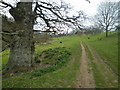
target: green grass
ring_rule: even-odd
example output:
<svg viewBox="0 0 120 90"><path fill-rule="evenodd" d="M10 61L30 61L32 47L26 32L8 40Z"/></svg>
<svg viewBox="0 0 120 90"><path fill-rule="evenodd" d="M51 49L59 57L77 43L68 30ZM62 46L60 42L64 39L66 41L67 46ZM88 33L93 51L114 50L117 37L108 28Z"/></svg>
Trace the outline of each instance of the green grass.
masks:
<svg viewBox="0 0 120 90"><path fill-rule="evenodd" d="M35 70L32 75L33 76L40 76L49 72L55 71L56 70L60 68L66 64L69 60L69 56L72 54L64 47L58 47L60 48L55 48L46 50L44 51L38 56L37 61L38 63L38 59L41 63L43 63L51 65L47 67L39 70Z"/></svg>
<svg viewBox="0 0 120 90"><path fill-rule="evenodd" d="M5 68L8 61L9 55L9 50L9 49L2 52L0 52L0 56L2 57L2 63L0 65L1 69L4 69Z"/></svg>
<svg viewBox="0 0 120 90"><path fill-rule="evenodd" d="M116 74L118 74L118 36L117 32L113 31L115 32L110 32L109 35L109 37L105 38L105 33L94 35L89 35L90 39L87 39L88 36L85 35L81 36L81 40L85 42L91 46L97 51L95 52L98 52L102 59L104 59L107 64L111 67ZM99 40L99 38L102 38L102 40Z"/></svg>
<svg viewBox="0 0 120 90"><path fill-rule="evenodd" d="M44 52L38 53L35 57L35 62L37 63L42 62L46 64L51 64L51 65L55 64L59 61L63 59L61 58L67 57L65 56L70 55L71 51L70 53L69 50L65 47L58 47L56 48L49 49L42 51Z"/></svg>
<svg viewBox="0 0 120 90"><path fill-rule="evenodd" d="M87 52L87 55L89 59L89 66L92 67L92 70L95 82L96 86L96 88L117 88L118 87L118 83L114 81L118 80L117 79L114 75L110 74L112 73L108 71L110 70L107 70L105 64L104 64L97 60L94 60L92 55L87 45L85 43L84 45Z"/></svg>
<svg viewBox="0 0 120 90"><path fill-rule="evenodd" d="M107 64L110 68L111 67L114 72L118 74L118 37L117 32L111 32L110 31L109 36L108 38L105 37L105 33L103 33L95 35L90 35L88 36L84 35L80 36L82 41L83 41L94 49ZM99 61L97 62L94 61L92 56L91 53L86 45L85 45L88 57L89 57L90 61L90 65L92 68L92 70L94 77L96 85L96 88L105 88L109 87L108 88L112 87L116 88L118 87L118 83L117 82L113 82L117 80L115 76L111 74L108 70L104 69L106 68L105 65L100 63ZM99 38L102 38L100 41ZM106 77L108 78L106 81ZM90 37L90 39L87 38Z"/></svg>
<svg viewBox="0 0 120 90"><path fill-rule="evenodd" d="M79 37L76 37L76 35L74 39L74 37L75 36L69 36L71 37L61 37L53 38L52 43L45 44L43 45L44 44L36 45L35 48L35 56L43 51L51 48L60 47L66 47L68 44L68 48L69 48L69 44L68 40L72 39L73 37L73 41L75 39ZM6 50L2 52L0 52L0 54L2 57L2 66L1 64L2 68L6 68L5 67L7 63L9 58L9 53L10 55L9 51L10 52L9 48L8 50ZM60 43L61 40L63 43ZM79 39L77 39L77 40L78 40ZM71 43L72 43L72 42L71 41Z"/></svg>
<svg viewBox="0 0 120 90"><path fill-rule="evenodd" d="M24 88L22 87L27 88L54 88L58 87L56 88L72 87L76 87L75 83L76 81L76 76L78 69L79 71L80 60L81 50L79 37L77 36L68 36L70 37L66 37L54 38L52 43L51 44L41 45L42 46L37 45L36 48L35 52L36 54L42 52L44 50L49 49L47 48L63 47L67 47L70 51L71 53L72 51L72 55L70 57L70 61L63 67L53 72L48 73L42 76L31 78L32 73L28 73L18 76L6 79L4 79L2 85L3 83L3 88ZM62 41L62 43L60 43L58 42Z"/></svg>
<svg viewBox="0 0 120 90"><path fill-rule="evenodd" d="M3 88L42 88L65 88L63 87L69 88L67 87L73 88L77 86L75 84L76 80L76 76L79 69L81 52L80 41L83 41L90 46L95 49L95 50L106 62L113 70L116 73L118 73L118 38L116 32L110 32L109 35L111 35L107 38L105 38L105 33L93 35L69 36L64 37L60 37L54 38L53 39L50 43L43 45L36 45L35 48L35 56L44 51L45 50L46 50L58 47L67 47L67 48L72 54L70 57L70 61L62 67L59 69L53 72L50 72L38 77L31 78L32 72L30 73L28 73L14 77L6 79L3 80ZM103 87L109 87L109 82L105 82L103 78L104 78L104 74L103 76L102 72L104 69L104 65L99 65L99 64L92 61L92 57L89 51L90 50L86 50L88 53L88 55L91 60L91 65L93 68L94 77L96 82L96 87L100 88ZM7 62L9 55L9 50L2 52L3 55L2 62L3 60L2 65L3 63L4 67ZM109 80L112 80L111 75L105 76L111 79ZM89 39L88 40L88 36L91 38ZM102 38L102 40L98 40L101 38ZM113 86L117 86L115 85L113 84ZM62 41L62 43L59 42Z"/></svg>
<svg viewBox="0 0 120 90"><path fill-rule="evenodd" d="M94 61L93 63L93 58L91 53L88 48L86 44L84 42L84 46L87 53L87 55L89 59L89 66L92 67L92 70L95 82L96 86L96 88L105 87L106 85L106 84L102 78L103 78L101 74L98 69L97 65L96 65Z"/></svg>

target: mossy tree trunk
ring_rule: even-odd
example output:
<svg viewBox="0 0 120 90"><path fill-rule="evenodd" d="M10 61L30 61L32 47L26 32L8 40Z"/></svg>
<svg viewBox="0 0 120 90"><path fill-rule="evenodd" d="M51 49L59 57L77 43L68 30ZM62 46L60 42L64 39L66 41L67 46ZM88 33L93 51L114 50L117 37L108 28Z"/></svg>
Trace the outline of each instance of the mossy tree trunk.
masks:
<svg viewBox="0 0 120 90"><path fill-rule="evenodd" d="M15 21L17 24L17 34L13 36L12 42L13 42L10 47L10 54L8 64L8 69L12 69L18 67L31 67L33 63L34 48L33 37L33 28L34 18L32 10L32 3L30 2L22 2L18 3L16 8L12 8L10 11L11 15L14 17Z"/></svg>
<svg viewBox="0 0 120 90"><path fill-rule="evenodd" d="M108 27L107 25L105 29L106 33L106 37L108 37Z"/></svg>

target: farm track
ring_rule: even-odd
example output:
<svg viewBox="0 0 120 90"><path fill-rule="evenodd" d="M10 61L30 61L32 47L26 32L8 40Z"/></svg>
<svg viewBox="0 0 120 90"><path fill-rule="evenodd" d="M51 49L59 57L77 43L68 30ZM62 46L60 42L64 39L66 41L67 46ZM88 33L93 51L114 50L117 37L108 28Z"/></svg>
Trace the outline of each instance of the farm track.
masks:
<svg viewBox="0 0 120 90"><path fill-rule="evenodd" d="M114 76L118 77L118 74L115 72L113 70L110 66L109 64L108 66L108 63L100 57L98 53L92 48L88 45L87 46L90 51L92 55L94 60L100 60L100 62L104 64L107 68L108 70L109 68L109 70L113 75L114 73Z"/></svg>
<svg viewBox="0 0 120 90"><path fill-rule="evenodd" d="M96 51L91 47L87 44L86 45L88 48L92 56L93 60L92 60L94 64L95 62L95 66L96 65L99 72L101 74L102 80L105 84L105 87L110 88L117 88L118 86L118 77L114 72L104 61Z"/></svg>
<svg viewBox="0 0 120 90"><path fill-rule="evenodd" d="M82 43L81 42L82 53L80 61L81 60L79 75L77 78L77 86L76 84L77 88L95 88L95 83L93 75L89 67L89 60L86 53L85 49Z"/></svg>
<svg viewBox="0 0 120 90"><path fill-rule="evenodd" d="M78 73L79 75L77 76L77 80L76 84L77 88L93 88L97 87L98 83L97 81L97 84L94 76L96 75L93 75L97 72L94 72L93 68L94 68L91 64L91 62L93 62L97 67L96 67L101 76L97 77L102 79L100 80L103 81L105 83L104 87L111 88L117 88L118 86L118 78L114 72L113 74L113 72L106 64L101 58L97 52L95 52L95 50L88 45L82 42L81 44L82 52L81 58L80 61L81 62L80 65L80 69ZM87 47L90 52L92 56L93 61L92 59L92 61L91 60L89 57L88 59L88 55L87 57L88 53L85 48Z"/></svg>

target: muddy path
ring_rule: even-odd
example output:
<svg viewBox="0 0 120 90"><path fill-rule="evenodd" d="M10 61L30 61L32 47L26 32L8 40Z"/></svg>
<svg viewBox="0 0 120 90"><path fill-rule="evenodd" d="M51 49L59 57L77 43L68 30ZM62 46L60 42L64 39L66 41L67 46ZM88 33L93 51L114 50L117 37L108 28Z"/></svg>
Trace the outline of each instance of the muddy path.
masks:
<svg viewBox="0 0 120 90"><path fill-rule="evenodd" d="M82 43L81 42L82 53L80 61L81 62L80 67L79 74L78 72L79 75L77 77L77 83L76 84L77 88L95 88L95 83L92 71L90 70L91 68L89 66L89 60L86 53L85 49Z"/></svg>

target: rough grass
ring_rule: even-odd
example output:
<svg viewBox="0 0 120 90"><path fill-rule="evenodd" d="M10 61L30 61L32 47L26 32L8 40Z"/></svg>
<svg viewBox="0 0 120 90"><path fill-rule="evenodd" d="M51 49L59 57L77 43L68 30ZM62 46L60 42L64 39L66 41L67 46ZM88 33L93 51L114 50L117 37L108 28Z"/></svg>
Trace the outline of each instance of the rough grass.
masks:
<svg viewBox="0 0 120 90"><path fill-rule="evenodd" d="M32 76L40 76L46 74L46 73L54 71L60 68L66 64L69 60L69 56L72 54L64 47L58 47L60 48L55 48L46 50L44 51L39 55L38 55L36 59L37 59L37 62L40 62L51 65L47 67L42 69L36 70L33 72Z"/></svg>
<svg viewBox="0 0 120 90"><path fill-rule="evenodd" d="M112 31L114 32L109 32L109 37L105 38L105 33L103 33L95 35L89 35L90 39L86 38L89 37L85 35L81 36L81 40L84 41L91 46L97 51L95 52L98 52L102 58L103 59L104 59L107 64L111 67L116 74L118 74L118 35L116 31ZM99 39L100 37L101 39L102 40Z"/></svg>
<svg viewBox="0 0 120 90"><path fill-rule="evenodd" d="M79 61L81 53L80 40L78 36L68 36L70 37L66 37L54 38L52 43L50 44L43 45L41 46L37 45L36 48L35 52L36 54L42 52L42 51L47 49L50 48L61 47L65 47L69 48L70 52L72 52L72 55L70 56L70 60L65 66L60 69L59 69L56 71L48 73L40 77L37 77L31 78L32 73L28 73L18 76L10 78L3 80L3 88L62 88L66 87L67 88L72 87L70 88L75 87L77 86L75 84L76 80L76 76L78 69L79 71L80 59ZM62 43L59 42L62 41Z"/></svg>
<svg viewBox="0 0 120 90"><path fill-rule="evenodd" d="M98 71L98 67L94 61L93 63L93 58L91 54L91 53L86 45L87 44L84 44L86 52L87 52L87 55L89 59L89 64L91 68L92 66L92 70L95 82L96 86L96 88L105 87L106 85L106 84L102 78L103 78L99 70Z"/></svg>
<svg viewBox="0 0 120 90"><path fill-rule="evenodd" d="M118 71L118 36L117 32L111 32L110 31L109 36L108 38L105 37L105 33L103 33L95 35L90 35L88 36L84 35L80 36L82 41L83 41L87 44L91 46L98 54L99 52L100 57L103 57L101 58L105 60L103 61L107 63L109 67L111 67L114 72L118 74L119 74ZM88 56L90 60L90 64L92 68L93 73L96 84L96 88L105 88L109 87L107 88L112 87L117 88L118 86L118 84L114 81L117 81L113 75L108 73L110 72L105 69L105 65L103 64L97 63L100 61L96 62L94 61L90 51L89 51L87 47L86 48L86 49ZM105 79L108 78L108 80ZM90 39L87 38L89 37ZM101 41L100 39L101 37Z"/></svg>
<svg viewBox="0 0 120 90"><path fill-rule="evenodd" d="M0 52L0 55L2 59L2 63L0 65L1 69L4 69L5 68L8 61L9 55L9 50L9 49L2 52Z"/></svg>
<svg viewBox="0 0 120 90"><path fill-rule="evenodd" d="M3 80L3 88L41 88L65 88L63 87L70 88L68 87L73 88L77 86L75 85L77 72L79 69L81 52L80 41L84 41L96 50L102 58L106 59L105 60L114 71L114 72L118 73L118 40L116 32L112 32L108 34L111 35L107 38L105 38L105 33L94 35L89 35L90 39L87 38L89 37L85 35L79 36L72 36L53 38L53 39L51 43L43 45L36 45L35 50L35 55L42 52L43 51L51 48L62 47L67 47L72 53L72 55L70 57L70 61L63 67L53 72L48 73L40 77L37 77L31 78L31 75L34 73L28 73L18 76L10 78ZM98 88L103 87L107 87L108 84L105 84L104 80L102 80L103 76L101 74L98 70L99 68L102 72L103 71L102 67L100 68L98 67L96 63L93 63L91 62L94 68L94 76L96 79L97 86ZM3 61L5 65L7 62L9 51L1 52L6 54L3 56L2 62ZM92 58L90 54L90 58ZM62 41L62 43L59 42ZM100 66L99 63L98 65ZM108 77L110 76L105 76Z"/></svg>
<svg viewBox="0 0 120 90"><path fill-rule="evenodd" d="M105 64L100 62L101 61L95 60L94 60L90 51L87 45L85 43L84 45L87 52L87 54L89 58L90 67L92 67L92 70L96 85L96 88L118 88L118 84L116 76L115 77L113 73L112 75L109 71L109 70L106 69L106 65Z"/></svg>
<svg viewBox="0 0 120 90"><path fill-rule="evenodd" d="M43 52L38 54L35 58L36 63L43 62L45 64L49 64L53 65L57 63L59 61L63 59L61 58L67 57L65 56L70 55L71 51L70 53L69 50L68 51L66 47L58 47L56 48L48 49L43 51Z"/></svg>

